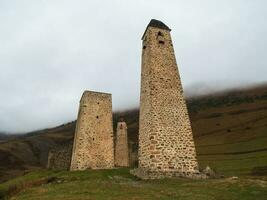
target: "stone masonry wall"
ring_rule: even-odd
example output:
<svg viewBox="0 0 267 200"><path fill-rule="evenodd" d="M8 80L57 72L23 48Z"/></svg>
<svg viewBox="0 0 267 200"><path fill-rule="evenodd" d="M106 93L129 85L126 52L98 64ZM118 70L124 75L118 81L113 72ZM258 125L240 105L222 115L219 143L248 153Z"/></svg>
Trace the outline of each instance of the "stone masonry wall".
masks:
<svg viewBox="0 0 267 200"><path fill-rule="evenodd" d="M100 169L113 168L114 166L114 151L113 138L112 115L112 105L111 94L102 93L89 91L85 91L82 96L80 103L79 113L76 126L72 156L70 170Z"/></svg>
<svg viewBox="0 0 267 200"><path fill-rule="evenodd" d="M163 28L152 25L151 27L149 24L143 37L142 65L141 80L141 88L139 132L139 168L131 172L143 179L149 179L179 176L191 177L193 178L198 177L199 172L191 126L185 101L183 96L183 92L175 57L170 31L167 26L163 24Z"/></svg>
<svg viewBox="0 0 267 200"><path fill-rule="evenodd" d="M115 144L115 166L122 167L128 167L129 165L129 160L128 143L127 130L127 126L125 122L118 122L117 124L117 128Z"/></svg>
<svg viewBox="0 0 267 200"><path fill-rule="evenodd" d="M129 148L129 166L132 167L138 167L138 151L136 147L138 146L138 144L134 142L129 141L128 150Z"/></svg>
<svg viewBox="0 0 267 200"><path fill-rule="evenodd" d="M47 168L50 169L62 169L69 170L70 166L72 151L72 143L69 143L65 144L57 146L49 151L48 157Z"/></svg>

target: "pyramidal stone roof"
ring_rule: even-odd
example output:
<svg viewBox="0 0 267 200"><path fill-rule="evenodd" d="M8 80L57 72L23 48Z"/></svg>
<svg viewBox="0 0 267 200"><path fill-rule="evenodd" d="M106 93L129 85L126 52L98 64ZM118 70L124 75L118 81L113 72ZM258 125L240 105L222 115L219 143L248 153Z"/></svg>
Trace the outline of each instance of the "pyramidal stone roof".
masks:
<svg viewBox="0 0 267 200"><path fill-rule="evenodd" d="M145 31L142 37L142 40L146 32L149 27L153 27L166 30L171 31L171 29L166 25L162 22L158 20L154 19L151 19L151 20L147 26Z"/></svg>
<svg viewBox="0 0 267 200"><path fill-rule="evenodd" d="M148 25L148 27L154 27L167 30L171 30L169 27L162 22L158 20L154 19L152 19Z"/></svg>

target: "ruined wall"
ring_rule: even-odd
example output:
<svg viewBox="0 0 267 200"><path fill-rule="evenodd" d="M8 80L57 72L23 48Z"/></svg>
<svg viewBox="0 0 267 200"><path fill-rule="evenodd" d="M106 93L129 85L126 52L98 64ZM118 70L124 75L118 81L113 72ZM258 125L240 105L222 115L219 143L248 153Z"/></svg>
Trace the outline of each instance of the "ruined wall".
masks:
<svg viewBox="0 0 267 200"><path fill-rule="evenodd" d="M169 28L161 22L152 19L145 32L143 38L142 64L141 81L141 88L139 132L139 168L131 172L141 178L148 179L178 176L197 177L199 173L194 142L190 122L179 75Z"/></svg>
<svg viewBox="0 0 267 200"><path fill-rule="evenodd" d="M47 168L50 169L62 169L69 170L70 166L72 151L72 141L71 143L67 143L62 145L59 145L53 148L49 151L47 164Z"/></svg>
<svg viewBox="0 0 267 200"><path fill-rule="evenodd" d="M74 141L71 164L70 170L98 169L113 168L114 166L114 153L113 138L112 115L112 105L111 94L102 93L89 91L85 91L82 96L80 103L79 112L76 127Z"/></svg>
<svg viewBox="0 0 267 200"><path fill-rule="evenodd" d="M128 143L127 130L127 126L125 122L118 122L117 125L116 137L115 144L115 166L122 167L128 167L129 165L129 160Z"/></svg>
<svg viewBox="0 0 267 200"><path fill-rule="evenodd" d="M132 167L138 167L138 144L134 142L129 141L128 150L129 148L129 166Z"/></svg>

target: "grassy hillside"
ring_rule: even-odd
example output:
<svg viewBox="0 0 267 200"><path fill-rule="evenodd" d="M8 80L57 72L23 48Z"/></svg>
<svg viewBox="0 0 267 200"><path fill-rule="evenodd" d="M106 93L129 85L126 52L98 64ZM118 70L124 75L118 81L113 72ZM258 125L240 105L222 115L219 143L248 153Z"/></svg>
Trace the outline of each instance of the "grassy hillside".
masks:
<svg viewBox="0 0 267 200"><path fill-rule="evenodd" d="M0 141L0 183L13 177L21 175L30 171L36 169L44 168L46 166L49 149L58 144L64 143L72 140L75 127L75 122L70 123L66 124L50 129L29 133L25 135L14 138L7 139Z"/></svg>
<svg viewBox="0 0 267 200"><path fill-rule="evenodd" d="M257 175L267 175L267 87L263 86L242 91L232 91L214 96L209 96L198 98L198 100L191 99L189 102L189 106L191 118L197 149L198 159L201 167L208 165L212 166L214 169L227 175L245 175L250 174Z"/></svg>
<svg viewBox="0 0 267 200"><path fill-rule="evenodd" d="M258 176L267 174L267 85L244 90L234 91L188 99L187 103L189 109L200 167L204 168L207 164L217 171L227 176L234 175L256 175ZM75 122L71 122L54 128L33 132L17 138L0 140L0 180L3 181L15 176L20 175L32 170L45 167L49 149L55 145L67 142L72 140L75 128ZM138 143L138 110L131 110L114 114L114 126L120 116L124 117L128 125L129 140L134 143Z"/></svg>
<svg viewBox="0 0 267 200"><path fill-rule="evenodd" d="M233 179L229 178L223 179L198 180L178 179L172 179L141 181L129 174L129 169L115 169L113 170L90 170L81 172L51 171L43 171L35 172L0 185L0 197L4 195L8 195L14 200L36 200L40 199L45 200L65 200L108 199L124 200L127 199L138 199L142 200L149 199L172 199L195 200L230 200L237 200L241 199L246 200L262 200L266 199L267 193L267 181L258 179L246 178Z"/></svg>

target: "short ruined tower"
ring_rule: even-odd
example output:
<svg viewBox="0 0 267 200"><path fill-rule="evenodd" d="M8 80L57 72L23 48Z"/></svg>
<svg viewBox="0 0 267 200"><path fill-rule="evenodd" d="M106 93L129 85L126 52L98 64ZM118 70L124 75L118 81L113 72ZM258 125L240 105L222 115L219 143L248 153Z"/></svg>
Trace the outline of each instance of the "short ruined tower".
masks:
<svg viewBox="0 0 267 200"><path fill-rule="evenodd" d="M114 166L114 151L113 138L112 115L112 105L111 94L102 93L90 91L85 91L82 96L80 101L80 105L76 127L74 139L73 147L70 170L100 169L113 168Z"/></svg>
<svg viewBox="0 0 267 200"><path fill-rule="evenodd" d="M53 169L60 170L64 169L65 170L69 170L70 166L72 150L72 143L68 142L60 145L57 145L52 148L51 149L48 154L47 167L49 169Z"/></svg>
<svg viewBox="0 0 267 200"><path fill-rule="evenodd" d="M120 167L129 167L129 159L128 146L127 127L126 122L124 122L121 118L120 122L117 123L117 128L115 144L115 166Z"/></svg>
<svg viewBox="0 0 267 200"><path fill-rule="evenodd" d="M142 61L140 107L139 136L139 167L131 172L142 179L152 179L168 177L185 177L196 178L200 176L199 174L195 148L190 122L186 105L183 95L183 91L175 57L174 50L170 33L171 29L159 20L151 20L146 29L142 38L143 42Z"/></svg>

